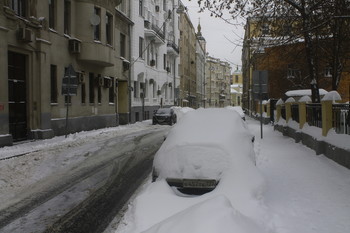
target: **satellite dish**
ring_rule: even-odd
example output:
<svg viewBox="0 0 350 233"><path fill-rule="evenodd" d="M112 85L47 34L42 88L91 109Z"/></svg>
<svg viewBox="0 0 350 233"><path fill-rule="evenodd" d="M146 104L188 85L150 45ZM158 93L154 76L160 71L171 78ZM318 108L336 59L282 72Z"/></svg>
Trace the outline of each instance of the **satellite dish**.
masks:
<svg viewBox="0 0 350 233"><path fill-rule="evenodd" d="M100 18L98 15L94 14L90 17L90 21L91 25L95 26L100 24L101 19Z"/></svg>

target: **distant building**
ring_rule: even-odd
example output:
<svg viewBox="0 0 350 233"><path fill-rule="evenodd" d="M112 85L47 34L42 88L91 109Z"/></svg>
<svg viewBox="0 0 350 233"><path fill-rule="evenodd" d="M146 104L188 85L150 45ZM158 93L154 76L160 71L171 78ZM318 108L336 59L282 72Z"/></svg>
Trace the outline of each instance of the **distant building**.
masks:
<svg viewBox="0 0 350 233"><path fill-rule="evenodd" d="M243 84L243 79L241 70L238 69L238 66L231 76L231 105L234 106L242 106L242 102Z"/></svg>
<svg viewBox="0 0 350 233"><path fill-rule="evenodd" d="M131 74L130 82L131 102L130 110L131 108L130 121L134 122L149 119L153 116L153 111L161 107L172 106L177 100L177 95L179 75L178 69L179 61L179 27L178 0L153 1L137 0L132 0L133 7L132 12L132 19L135 24L132 31L133 37L132 45Z"/></svg>
<svg viewBox="0 0 350 233"><path fill-rule="evenodd" d="M205 75L206 52L206 42L201 32L201 29L200 22L197 27L197 31L196 38L197 36L196 43L196 70L197 78L196 82L197 86L196 91L197 89L197 107L205 107L205 100L206 102L205 95L205 88L206 84Z"/></svg>
<svg viewBox="0 0 350 233"><path fill-rule="evenodd" d="M226 62L220 60L220 59L212 57L207 55L206 62L206 72L205 70L206 78L206 96L208 107L223 107L231 105L231 66Z"/></svg>

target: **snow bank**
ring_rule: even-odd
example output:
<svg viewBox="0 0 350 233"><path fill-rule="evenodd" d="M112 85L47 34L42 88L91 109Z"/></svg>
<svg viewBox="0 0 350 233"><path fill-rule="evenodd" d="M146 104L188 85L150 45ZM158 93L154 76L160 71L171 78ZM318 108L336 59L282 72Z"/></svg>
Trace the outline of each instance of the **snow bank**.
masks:
<svg viewBox="0 0 350 233"><path fill-rule="evenodd" d="M234 209L228 199L224 196L219 195L219 196L209 199L188 208L155 225L142 233L177 233L181 232L202 233L233 233L231 232L240 233L260 233L265 232L252 221L252 220L244 216Z"/></svg>

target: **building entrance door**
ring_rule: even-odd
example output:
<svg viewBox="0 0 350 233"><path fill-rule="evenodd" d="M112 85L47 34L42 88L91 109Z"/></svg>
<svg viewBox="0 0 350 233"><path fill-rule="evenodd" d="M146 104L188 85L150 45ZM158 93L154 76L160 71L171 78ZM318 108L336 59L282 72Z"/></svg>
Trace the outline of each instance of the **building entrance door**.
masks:
<svg viewBox="0 0 350 233"><path fill-rule="evenodd" d="M8 52L8 83L9 119L9 131L13 138L13 141L18 141L27 139L28 132L27 131L27 118L26 95L26 57L25 55L12 52Z"/></svg>

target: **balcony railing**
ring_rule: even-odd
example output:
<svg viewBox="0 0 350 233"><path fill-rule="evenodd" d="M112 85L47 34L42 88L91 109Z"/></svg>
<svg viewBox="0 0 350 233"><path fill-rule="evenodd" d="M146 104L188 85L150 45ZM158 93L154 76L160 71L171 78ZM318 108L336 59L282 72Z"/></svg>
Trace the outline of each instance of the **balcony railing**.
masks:
<svg viewBox="0 0 350 233"><path fill-rule="evenodd" d="M144 26L146 30L150 30L152 35L155 36L157 36L161 38L163 43L165 39L165 34L163 30L156 25L152 24L150 21L146 20L144 22Z"/></svg>
<svg viewBox="0 0 350 233"><path fill-rule="evenodd" d="M176 43L172 41L168 41L167 43L167 47L171 49L178 54L179 54L179 49L178 45L174 44Z"/></svg>

